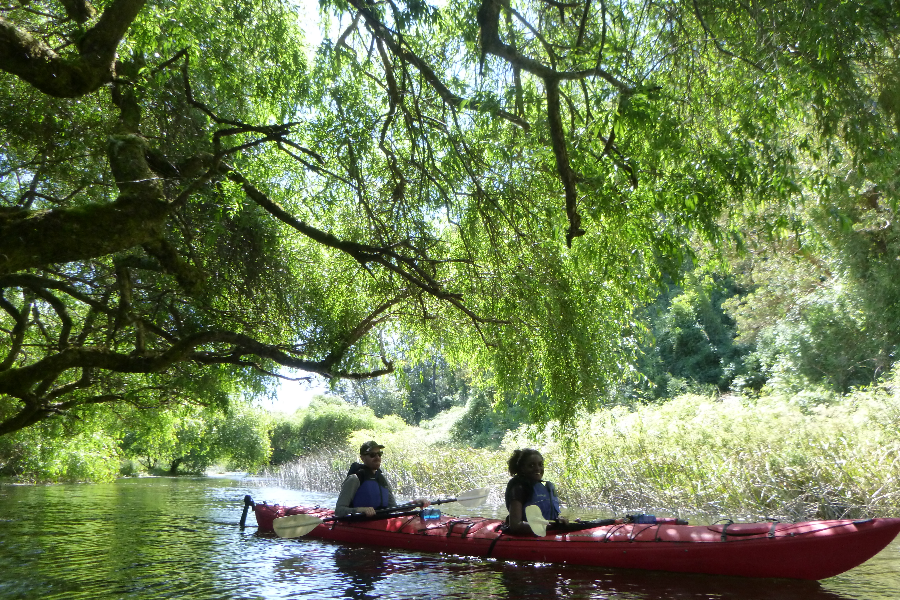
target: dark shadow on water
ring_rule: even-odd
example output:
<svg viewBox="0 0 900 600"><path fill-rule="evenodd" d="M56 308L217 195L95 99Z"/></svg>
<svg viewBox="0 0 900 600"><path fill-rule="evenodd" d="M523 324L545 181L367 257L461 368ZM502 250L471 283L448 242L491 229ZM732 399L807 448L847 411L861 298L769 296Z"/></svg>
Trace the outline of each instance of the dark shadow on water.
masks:
<svg viewBox="0 0 900 600"><path fill-rule="evenodd" d="M279 561L277 571L288 576L289 585L296 585L297 577L315 578L320 598L339 598L351 600L370 600L387 597L411 600L452 599L507 600L659 600L859 600L866 596L846 595L825 589L819 582L782 579L761 579L561 565L506 562L459 556L407 552L363 546L347 546L309 540L310 549ZM317 549L317 559L308 552Z"/></svg>
<svg viewBox="0 0 900 600"><path fill-rule="evenodd" d="M483 600L577 600L600 599L631 600L859 600L860 596L847 596L824 589L819 582L781 579L758 579L705 575L508 562L455 556L395 551L363 546L357 547L334 545L322 557L333 561L329 568L337 577L332 583L330 598L345 598L351 600L369 600L386 596L418 600L468 598Z"/></svg>
<svg viewBox="0 0 900 600"><path fill-rule="evenodd" d="M347 586L343 597L354 600L367 600L380 597L375 592L376 583L386 576L388 562L384 553L367 548L360 548L340 546L335 548L333 556L336 569L342 574Z"/></svg>
<svg viewBox="0 0 900 600"><path fill-rule="evenodd" d="M304 541L287 545L287 555L276 562L274 582L279 593L290 592L288 597L359 600L372 600L381 596L376 590L377 583L384 579L392 570L388 554L378 549L337 545L314 540Z"/></svg>
<svg viewBox="0 0 900 600"><path fill-rule="evenodd" d="M845 596L824 590L818 582L780 579L756 579L720 576L670 573L665 572L571 567L556 565L540 565L511 563L496 563L508 600L537 599L610 598L634 600L678 599L779 600L850 600Z"/></svg>

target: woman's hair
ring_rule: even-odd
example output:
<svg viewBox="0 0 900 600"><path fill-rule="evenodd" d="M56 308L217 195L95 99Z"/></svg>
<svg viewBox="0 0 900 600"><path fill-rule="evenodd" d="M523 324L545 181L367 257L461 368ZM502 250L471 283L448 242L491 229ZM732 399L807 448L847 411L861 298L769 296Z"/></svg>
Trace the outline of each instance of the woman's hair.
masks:
<svg viewBox="0 0 900 600"><path fill-rule="evenodd" d="M508 468L510 475L517 475L519 470L519 466L529 457L536 454L540 456L540 452L534 449L528 448L523 449L516 449L508 460Z"/></svg>

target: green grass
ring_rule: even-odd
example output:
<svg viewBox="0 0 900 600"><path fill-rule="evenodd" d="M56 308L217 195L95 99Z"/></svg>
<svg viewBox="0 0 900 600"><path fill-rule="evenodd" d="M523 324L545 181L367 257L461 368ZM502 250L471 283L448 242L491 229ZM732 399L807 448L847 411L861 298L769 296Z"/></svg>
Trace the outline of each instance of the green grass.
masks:
<svg viewBox="0 0 900 600"><path fill-rule="evenodd" d="M774 518L791 521L821 518L863 518L873 516L900 516L900 369L889 380L842 396L811 392L790 395L774 393L755 398L684 395L660 405L609 408L581 418L566 431L570 444L551 426L539 433L523 428L507 433L500 450L474 449L450 441L448 418L440 417L426 427L355 432L350 448L315 455L291 464L276 475L283 485L336 493L360 442L373 437L385 445L385 468L400 497L452 495L473 487L494 486L493 502L501 502L508 454L516 447L535 447L543 453L547 465L545 477L556 483L564 504L619 515L640 512L683 516L712 522L724 518L739 520Z"/></svg>

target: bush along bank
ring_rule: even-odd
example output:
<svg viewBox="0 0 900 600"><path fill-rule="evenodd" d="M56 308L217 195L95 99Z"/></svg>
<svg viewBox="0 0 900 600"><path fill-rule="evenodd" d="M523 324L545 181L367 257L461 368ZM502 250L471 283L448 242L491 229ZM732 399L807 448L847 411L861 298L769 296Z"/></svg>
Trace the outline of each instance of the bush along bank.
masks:
<svg viewBox="0 0 900 600"><path fill-rule="evenodd" d="M608 408L583 417L564 432L553 424L538 433L523 427L507 433L500 449L470 448L445 433L416 427L366 430L354 433L345 447L317 452L284 466L275 474L283 485L335 493L360 442L374 436L386 445L385 467L403 497L452 495L470 487L494 486L493 502L502 503L506 459L513 448L529 446L540 449L547 463L546 478L556 483L563 501L568 505L617 515L642 512L687 516L712 521L724 518L739 520L770 518L793 520L900 515L900 373L896 372L881 383L840 396L831 393L771 394L758 397L684 395L659 405Z"/></svg>

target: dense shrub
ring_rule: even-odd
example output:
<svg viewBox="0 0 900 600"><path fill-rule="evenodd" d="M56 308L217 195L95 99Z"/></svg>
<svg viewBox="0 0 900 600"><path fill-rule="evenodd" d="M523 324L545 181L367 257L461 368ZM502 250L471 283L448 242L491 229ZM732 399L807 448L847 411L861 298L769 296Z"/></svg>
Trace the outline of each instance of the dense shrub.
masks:
<svg viewBox="0 0 900 600"><path fill-rule="evenodd" d="M750 251L732 265L732 274L749 292L727 302L726 309L738 323L739 340L756 348L753 359L766 378L783 388L789 384L795 391L820 384L842 393L874 382L890 369L900 345L900 220L896 214L896 202L886 190L861 185L860 174L846 164L847 178L835 189L823 189L815 201L797 206L795 231L766 236L751 231L745 240Z"/></svg>
<svg viewBox="0 0 900 600"><path fill-rule="evenodd" d="M642 346L642 355L637 368L649 386L645 391L639 387L636 391L639 398L661 399L672 398L684 393L708 390L727 391L736 377L742 377L747 381L748 368L743 359L753 348L736 341L737 327L735 320L724 310L723 305L728 299L737 296L742 291L728 278L714 278L693 271L686 275L682 286L670 286L655 303L644 310L642 316L650 323L650 335Z"/></svg>
<svg viewBox="0 0 900 600"><path fill-rule="evenodd" d="M350 405L339 398L328 396L316 396L307 407L300 409L290 416L276 422L272 431L271 438L272 451L271 464L276 465L284 464L297 458L327 449L344 447L353 431L373 428L377 419L370 408Z"/></svg>
<svg viewBox="0 0 900 600"><path fill-rule="evenodd" d="M78 428L74 431L65 431L66 427L61 422L50 421L0 437L0 475L12 477L19 481L33 482L84 481L109 481L117 476L120 454L117 439L100 431Z"/></svg>
<svg viewBox="0 0 900 600"><path fill-rule="evenodd" d="M417 425L434 417L454 406L464 406L468 398L471 383L463 370L449 365L443 357L438 355L413 365L405 365L396 371L393 377L387 377L339 382L335 389L348 403L369 407L378 418L390 415L400 416L408 425Z"/></svg>
<svg viewBox="0 0 900 600"><path fill-rule="evenodd" d="M120 426L122 456L126 459L122 466L122 475L128 475L143 472L175 475L181 473L202 474L214 465L229 470L244 470L254 472L268 463L271 448L269 442L270 417L266 411L235 401L223 412L217 409L196 407L183 407L167 410L145 411L123 420Z"/></svg>
<svg viewBox="0 0 900 600"><path fill-rule="evenodd" d="M524 426L508 433L500 449L477 449L448 439L453 427L427 429L404 427L392 432L367 430L353 433L345 447L299 459L281 472L281 484L336 493L360 442L373 436L386 445L385 466L401 497L452 495L473 487L492 486L491 502L501 505L508 453L514 448L528 446L540 449L546 460L545 478L556 482L563 500L570 505L614 515L642 512L688 516L691 520L711 522L724 518L755 520L768 517L790 520L845 517L900 516L900 379L900 367L879 384L839 395L824 387L799 393L781 392L744 397L688 394L659 404L611 407L580 418L569 432L567 444L554 423L538 433ZM457 419L471 419L472 414L457 411ZM435 434L447 430L447 439Z"/></svg>
<svg viewBox="0 0 900 600"><path fill-rule="evenodd" d="M522 411L513 406L494 407L490 394L479 392L471 396L462 413L452 426L450 430L450 437L455 442L478 448L485 447L491 447L496 448L500 446L507 431L516 428L521 424L525 417Z"/></svg>

